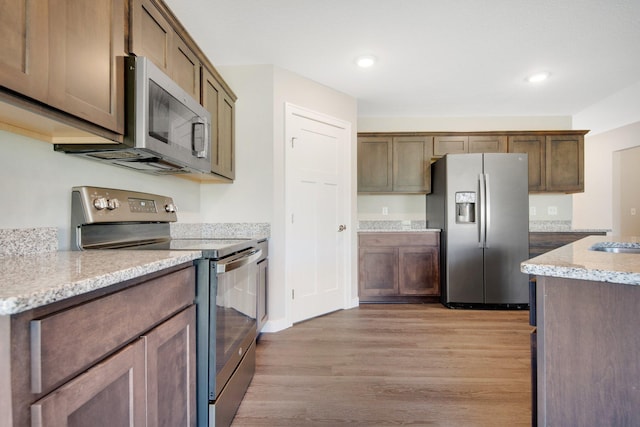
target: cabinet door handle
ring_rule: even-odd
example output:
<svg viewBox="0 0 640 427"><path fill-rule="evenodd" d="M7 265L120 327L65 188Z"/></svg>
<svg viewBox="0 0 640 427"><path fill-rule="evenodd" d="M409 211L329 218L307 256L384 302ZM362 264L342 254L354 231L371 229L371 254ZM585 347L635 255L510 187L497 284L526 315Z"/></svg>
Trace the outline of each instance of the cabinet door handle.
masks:
<svg viewBox="0 0 640 427"><path fill-rule="evenodd" d="M341 224L338 228L338 232L340 232L345 231L347 227L345 226L347 225Z"/></svg>

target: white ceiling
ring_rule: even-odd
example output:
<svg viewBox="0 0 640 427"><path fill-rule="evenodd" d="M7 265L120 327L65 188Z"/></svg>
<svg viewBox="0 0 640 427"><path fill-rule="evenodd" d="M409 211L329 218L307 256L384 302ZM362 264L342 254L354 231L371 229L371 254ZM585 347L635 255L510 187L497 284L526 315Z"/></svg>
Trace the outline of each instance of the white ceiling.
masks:
<svg viewBox="0 0 640 427"><path fill-rule="evenodd" d="M614 93L640 81L640 0L253 0L165 0L214 65L273 64L357 98L359 116L563 116L572 115ZM357 69L354 58L362 54L374 54L379 63L372 69ZM524 82L526 75L546 69L553 74L545 83L536 85Z"/></svg>

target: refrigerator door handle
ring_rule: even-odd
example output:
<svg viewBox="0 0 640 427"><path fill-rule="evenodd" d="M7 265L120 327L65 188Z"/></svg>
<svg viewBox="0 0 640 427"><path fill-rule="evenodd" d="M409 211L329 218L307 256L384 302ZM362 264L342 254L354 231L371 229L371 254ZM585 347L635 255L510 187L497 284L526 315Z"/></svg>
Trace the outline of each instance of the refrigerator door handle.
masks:
<svg viewBox="0 0 640 427"><path fill-rule="evenodd" d="M484 220L485 226L485 232L484 247L489 249L489 241L491 225L491 191L490 178L489 174L484 174L485 186L485 209L484 207L485 216Z"/></svg>
<svg viewBox="0 0 640 427"><path fill-rule="evenodd" d="M485 221L486 205L485 201L486 197L485 179L484 174L480 173L478 176L479 190L479 195L478 236L478 248L485 248L486 234Z"/></svg>

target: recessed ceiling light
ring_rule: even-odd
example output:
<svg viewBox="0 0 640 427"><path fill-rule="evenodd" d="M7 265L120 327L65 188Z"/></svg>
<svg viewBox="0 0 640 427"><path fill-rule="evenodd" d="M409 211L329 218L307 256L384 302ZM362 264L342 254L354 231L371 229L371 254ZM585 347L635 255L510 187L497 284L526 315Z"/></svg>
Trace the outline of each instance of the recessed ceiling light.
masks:
<svg viewBox="0 0 640 427"><path fill-rule="evenodd" d="M549 78L550 77L550 73L545 71L546 72L541 72L533 74L528 77L527 77L526 81L530 83L536 83L541 82Z"/></svg>
<svg viewBox="0 0 640 427"><path fill-rule="evenodd" d="M357 58L356 59L356 63L359 67L364 68L368 68L374 65L376 61L375 57L371 55L364 55Z"/></svg>

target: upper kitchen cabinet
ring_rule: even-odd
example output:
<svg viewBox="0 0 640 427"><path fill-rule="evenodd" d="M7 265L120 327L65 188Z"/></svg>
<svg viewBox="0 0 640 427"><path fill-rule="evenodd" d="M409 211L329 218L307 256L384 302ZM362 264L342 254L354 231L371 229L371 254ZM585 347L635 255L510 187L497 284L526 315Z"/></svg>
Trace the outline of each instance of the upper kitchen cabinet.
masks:
<svg viewBox="0 0 640 427"><path fill-rule="evenodd" d="M438 136L434 137L434 157L441 157L447 154L455 154L468 153L468 136L464 135L458 135L454 136Z"/></svg>
<svg viewBox="0 0 640 427"><path fill-rule="evenodd" d="M124 71L122 59L125 54L124 38L125 16L124 0L103 0L83 1L49 0L49 95L48 104L88 121L119 133L124 133Z"/></svg>
<svg viewBox="0 0 640 427"><path fill-rule="evenodd" d="M0 19L0 38L3 42L0 51L0 83L5 87L38 100L45 101L47 96L48 80L48 16L46 7L46 0L0 0L0 8L2 12Z"/></svg>
<svg viewBox="0 0 640 427"><path fill-rule="evenodd" d="M584 135L570 135L558 134L558 135L546 135L546 190L549 192L560 192L571 193L584 191Z"/></svg>
<svg viewBox="0 0 640 427"><path fill-rule="evenodd" d="M508 148L509 152L527 153L529 162L529 192L568 193L584 192L584 135L589 131L560 131L558 132L543 132L509 136Z"/></svg>
<svg viewBox="0 0 640 427"><path fill-rule="evenodd" d="M357 161L358 159L357 174L358 192L380 192L384 193L393 191L392 178L392 166L393 152L392 137L371 137L359 136L357 142Z"/></svg>
<svg viewBox="0 0 640 427"><path fill-rule="evenodd" d="M503 135L465 135L457 134L455 135L442 135L434 136L433 149L434 157L442 157L447 154L476 153L502 153L507 152L507 137Z"/></svg>
<svg viewBox="0 0 640 427"><path fill-rule="evenodd" d="M235 178L235 95L168 7L160 0L131 0L129 52L138 56L144 56L150 59L185 90L203 105L211 114L211 175L182 176L202 182L232 182Z"/></svg>
<svg viewBox="0 0 640 427"><path fill-rule="evenodd" d="M416 132L358 133L358 193L429 193L431 189L429 163L447 154L480 153L528 153L529 179L529 193L574 193L584 191L584 136L588 130L561 130L557 131L498 131L476 132Z"/></svg>
<svg viewBox="0 0 640 427"><path fill-rule="evenodd" d="M211 114L212 119L211 136L211 167L212 172L226 178L233 180L235 177L235 104L234 99L223 89L219 78L214 77L213 73L203 67L203 76L202 81L203 85L202 96L203 105Z"/></svg>
<svg viewBox="0 0 640 427"><path fill-rule="evenodd" d="M132 0L131 7L131 27L129 45L129 52L138 56L147 57L175 81L196 100L200 100L200 61L192 49L185 42L168 18L166 12L161 11L162 5L150 0Z"/></svg>
<svg viewBox="0 0 640 427"><path fill-rule="evenodd" d="M469 138L469 153L507 153L507 137L504 135L471 135Z"/></svg>
<svg viewBox="0 0 640 427"><path fill-rule="evenodd" d="M393 137L393 191L405 193L431 193L431 175L430 166L432 154L432 138L421 136Z"/></svg>
<svg viewBox="0 0 640 427"><path fill-rule="evenodd" d="M430 160L432 156L432 150L433 138L428 136L372 136L360 135L358 139L358 193L402 193L425 194L431 192Z"/></svg>
<svg viewBox="0 0 640 427"><path fill-rule="evenodd" d="M125 54L125 0L66 1L62 0L0 0L0 6L3 10L0 31L4 45L0 51L0 76L3 86L17 93L51 106L58 110L119 134L124 133L124 71L120 60Z"/></svg>
<svg viewBox="0 0 640 427"><path fill-rule="evenodd" d="M508 150L512 153L524 153L528 154L528 180L529 192L541 192L545 190L546 186L546 169L545 165L546 139L544 135L531 134L533 135L516 135L508 137Z"/></svg>

